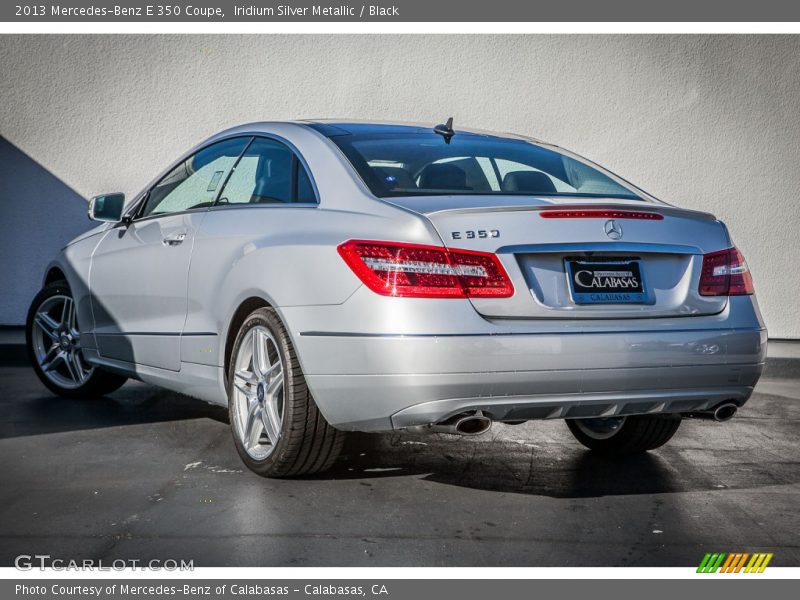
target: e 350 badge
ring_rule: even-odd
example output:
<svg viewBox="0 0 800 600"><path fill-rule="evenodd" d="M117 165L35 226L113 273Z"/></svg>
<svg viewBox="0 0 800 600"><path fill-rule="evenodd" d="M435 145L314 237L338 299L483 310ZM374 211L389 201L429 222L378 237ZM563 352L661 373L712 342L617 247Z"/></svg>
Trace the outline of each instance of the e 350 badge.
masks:
<svg viewBox="0 0 800 600"><path fill-rule="evenodd" d="M468 239L478 239L499 238L500 234L499 230L493 229L488 230L476 230L454 231L450 233L453 240Z"/></svg>

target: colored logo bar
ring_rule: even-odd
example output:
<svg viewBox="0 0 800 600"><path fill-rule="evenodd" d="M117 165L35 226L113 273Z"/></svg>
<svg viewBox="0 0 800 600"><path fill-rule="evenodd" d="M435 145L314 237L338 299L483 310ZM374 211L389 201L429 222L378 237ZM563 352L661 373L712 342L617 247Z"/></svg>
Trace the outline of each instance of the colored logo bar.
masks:
<svg viewBox="0 0 800 600"><path fill-rule="evenodd" d="M737 573L741 572L746 573L763 573L766 568L773 557L773 553L706 553L697 570L698 573Z"/></svg>

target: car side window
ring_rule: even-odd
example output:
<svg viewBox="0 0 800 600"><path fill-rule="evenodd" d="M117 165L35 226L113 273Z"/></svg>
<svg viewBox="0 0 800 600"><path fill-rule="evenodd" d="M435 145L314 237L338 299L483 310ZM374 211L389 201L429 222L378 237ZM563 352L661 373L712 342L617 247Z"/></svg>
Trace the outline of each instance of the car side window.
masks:
<svg viewBox="0 0 800 600"><path fill-rule="evenodd" d="M221 186L244 149L252 138L246 137L230 139L213 144L201 150L178 165L150 190L140 217L155 216L211 206L214 202Z"/></svg>
<svg viewBox="0 0 800 600"><path fill-rule="evenodd" d="M266 204L300 202L317 202L310 177L294 152L284 144L275 140L264 138L256 138L241 157L219 197L218 204Z"/></svg>

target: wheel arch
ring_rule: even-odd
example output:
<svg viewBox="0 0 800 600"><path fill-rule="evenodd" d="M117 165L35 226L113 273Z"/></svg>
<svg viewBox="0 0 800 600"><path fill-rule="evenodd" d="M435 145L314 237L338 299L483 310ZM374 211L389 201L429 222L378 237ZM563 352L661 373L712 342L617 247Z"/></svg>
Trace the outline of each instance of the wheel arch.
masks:
<svg viewBox="0 0 800 600"><path fill-rule="evenodd" d="M241 302L234 312L229 322L225 335L223 372L227 375L234 344L240 328L248 316L254 311L260 308L273 308L272 304L262 297L258 296L250 296Z"/></svg>
<svg viewBox="0 0 800 600"><path fill-rule="evenodd" d="M47 286L56 282L61 281L68 282L66 275L64 271L60 266L56 265L50 265L47 269L43 282L43 286Z"/></svg>

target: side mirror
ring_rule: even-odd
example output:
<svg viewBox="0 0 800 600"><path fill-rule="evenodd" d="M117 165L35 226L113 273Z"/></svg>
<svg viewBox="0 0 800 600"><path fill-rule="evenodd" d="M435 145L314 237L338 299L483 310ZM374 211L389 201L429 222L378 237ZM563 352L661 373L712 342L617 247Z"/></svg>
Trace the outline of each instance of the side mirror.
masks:
<svg viewBox="0 0 800 600"><path fill-rule="evenodd" d="M123 193L111 193L92 197L89 202L88 213L89 218L95 221L117 223L122 221L122 216L124 208L125 196Z"/></svg>

